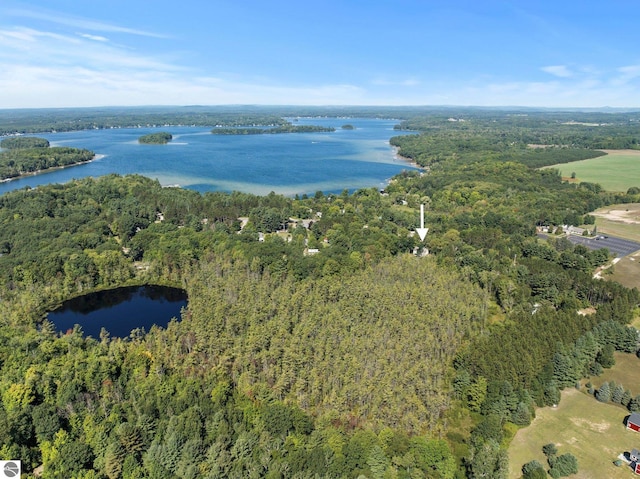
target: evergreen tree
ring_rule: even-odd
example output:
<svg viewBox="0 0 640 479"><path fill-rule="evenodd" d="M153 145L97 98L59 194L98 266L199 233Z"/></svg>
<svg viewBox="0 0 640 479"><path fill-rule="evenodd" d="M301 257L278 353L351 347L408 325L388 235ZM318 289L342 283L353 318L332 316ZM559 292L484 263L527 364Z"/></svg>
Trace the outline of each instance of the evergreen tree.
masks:
<svg viewBox="0 0 640 479"><path fill-rule="evenodd" d="M544 392L544 405L557 405L560 401L560 391L558 387L554 381L552 381L546 385Z"/></svg>
<svg viewBox="0 0 640 479"><path fill-rule="evenodd" d="M520 402L516 410L512 415L512 422L517 425L522 426L526 426L530 424L532 419L532 415L529 407L530 406L523 402Z"/></svg>
<svg viewBox="0 0 640 479"><path fill-rule="evenodd" d="M596 392L596 399L601 402L609 402L611 399L612 395L609 383L605 381Z"/></svg>
<svg viewBox="0 0 640 479"><path fill-rule="evenodd" d="M554 443L547 443L542 447L542 451L544 455L548 458L555 457L557 453L558 452L557 447Z"/></svg>
<svg viewBox="0 0 640 479"><path fill-rule="evenodd" d="M625 392L624 387L620 384L616 384L611 394L611 400L612 402L617 404L621 404Z"/></svg>
<svg viewBox="0 0 640 479"><path fill-rule="evenodd" d="M555 479L578 473L578 463L576 457L569 453L567 453L557 457L549 471L549 475Z"/></svg>
<svg viewBox="0 0 640 479"><path fill-rule="evenodd" d="M484 401L487 394L487 380L483 376L479 376L469 387L467 391L467 404L469 405L469 409L476 412L480 412L480 409Z"/></svg>
<svg viewBox="0 0 640 479"><path fill-rule="evenodd" d="M628 408L631 412L640 412L640 395L638 395L632 398L629 403Z"/></svg>
<svg viewBox="0 0 640 479"><path fill-rule="evenodd" d="M522 470L523 475L523 479L543 479L547 476L543 466L538 460L533 460L523 465Z"/></svg>

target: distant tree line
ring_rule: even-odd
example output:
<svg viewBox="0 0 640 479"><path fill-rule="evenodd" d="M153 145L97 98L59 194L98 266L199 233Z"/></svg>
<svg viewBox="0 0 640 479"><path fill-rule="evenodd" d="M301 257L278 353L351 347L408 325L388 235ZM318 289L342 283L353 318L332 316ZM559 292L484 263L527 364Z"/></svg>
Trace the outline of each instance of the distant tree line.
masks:
<svg viewBox="0 0 640 479"><path fill-rule="evenodd" d="M27 148L47 148L50 146L49 141L43 138L33 137L15 136L17 137L12 137L3 139L0 143L0 147L8 150Z"/></svg>
<svg viewBox="0 0 640 479"><path fill-rule="evenodd" d="M314 125L298 125L289 124L270 128L259 128L255 127L249 128L215 128L211 130L211 134L222 135L249 135L272 134L295 133L331 132L335 132L335 128L331 127L325 127Z"/></svg>

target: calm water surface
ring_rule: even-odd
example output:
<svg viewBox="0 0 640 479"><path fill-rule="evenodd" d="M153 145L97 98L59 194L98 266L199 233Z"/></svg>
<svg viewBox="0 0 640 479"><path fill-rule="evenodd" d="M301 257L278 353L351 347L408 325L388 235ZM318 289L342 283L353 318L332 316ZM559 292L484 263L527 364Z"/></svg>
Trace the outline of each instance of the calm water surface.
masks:
<svg viewBox="0 0 640 479"><path fill-rule="evenodd" d="M330 133L301 133L266 135L212 135L209 128L175 127L98 130L36 135L48 139L53 146L69 146L89 149L104 157L92 162L0 184L0 194L15 189L51 183L63 183L75 178L94 177L115 173L124 175L135 173L157 179L165 186L174 185L199 191L240 191L263 195L272 191L286 195L321 192L327 193L369 187L383 187L391 177L406 169L415 169L396 157L387 140L402 133L393 130L395 120L314 118L298 120L295 124L309 124L335 127L337 131ZM139 136L158 131L168 131L174 136L173 141L166 145L140 145L137 141ZM341 126L348 123L356 126L355 130L342 130Z"/></svg>
<svg viewBox="0 0 640 479"><path fill-rule="evenodd" d="M144 328L146 332L155 324L165 328L172 318L181 319L181 309L187 307L187 296L184 290L160 286L147 285L139 287L126 287L92 293L64 302L60 308L48 313L48 318L55 326L59 332L64 333L77 324L81 326L85 336L99 337L100 332L103 327L114 337L128 337L131 331L137 328Z"/></svg>

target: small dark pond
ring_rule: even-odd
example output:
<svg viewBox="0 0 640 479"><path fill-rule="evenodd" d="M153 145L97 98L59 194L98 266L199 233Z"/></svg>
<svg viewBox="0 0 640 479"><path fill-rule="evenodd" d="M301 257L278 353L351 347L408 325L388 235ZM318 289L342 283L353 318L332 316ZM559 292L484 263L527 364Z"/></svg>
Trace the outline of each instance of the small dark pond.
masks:
<svg viewBox="0 0 640 479"><path fill-rule="evenodd" d="M187 306L187 296L185 291L181 289L152 285L144 286L126 287L92 293L64 302L60 308L48 313L48 318L55 326L58 331L64 333L70 329L76 324L80 325L85 335L99 338L100 332L103 327L109 332L112 337L128 337L131 331L137 328L143 328L146 332L155 324L165 328L172 318L180 319L181 309Z"/></svg>

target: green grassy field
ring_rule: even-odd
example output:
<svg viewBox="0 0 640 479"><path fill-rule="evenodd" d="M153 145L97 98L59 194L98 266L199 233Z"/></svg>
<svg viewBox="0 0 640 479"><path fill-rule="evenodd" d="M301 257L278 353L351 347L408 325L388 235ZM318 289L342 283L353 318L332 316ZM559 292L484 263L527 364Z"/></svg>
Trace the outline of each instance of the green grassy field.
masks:
<svg viewBox="0 0 640 479"><path fill-rule="evenodd" d="M595 387L599 387L604 381L614 381L623 385L631 391L634 396L640 394L640 384L638 384L639 375L640 359L633 354L628 354L616 352L614 355L616 363L613 368L605 370L601 376L589 379ZM583 384L589 381L585 380L584 379ZM640 448L640 436L639 438L639 450Z"/></svg>
<svg viewBox="0 0 640 479"><path fill-rule="evenodd" d="M608 478L613 479L633 477L633 472L628 468L614 466L613 462L619 454L640 447L640 434L626 430L623 422L628 413L623 409L610 404L599 403L593 398L574 389L563 391L561 402L557 408L546 407L537 411L535 420L532 425L518 432L509 447L509 478L514 479L520 478L522 465L534 459L546 466L546 459L542 452L542 445L553 442L558 446L558 454L572 453L578 459L579 473L573 477L581 479L597 479Z"/></svg>
<svg viewBox="0 0 640 479"><path fill-rule="evenodd" d="M547 407L536 410L536 417L531 426L519 430L509 447L510 479L521 478L521 465L534 459L546 466L546 459L542 452L542 446L553 441L557 446L559 454L571 453L578 459L579 473L573 477L577 479L633 478L634 474L629 467L616 467L613 462L619 454L634 448L640 448L640 434L626 430L623 422L629 412L620 406L600 403L592 397L575 389L566 389L562 394L561 401L557 408ZM628 383L631 391L635 393L632 380L637 382L640 360L633 355L616 354L616 366L592 382L599 384L606 380L615 380L624 384Z"/></svg>
<svg viewBox="0 0 640 479"><path fill-rule="evenodd" d="M573 172L577 175L574 181L598 183L607 191L611 191L626 192L629 187L636 186L640 187L640 151L630 150L622 150L618 151L612 151L605 156L597 158L549 166L558 169L563 177L571 177Z"/></svg>
<svg viewBox="0 0 640 479"><path fill-rule="evenodd" d="M621 259L614 265L612 274L604 276L606 279L615 281L629 288L640 288L640 254L635 253ZM632 325L636 327L640 327L640 323Z"/></svg>

